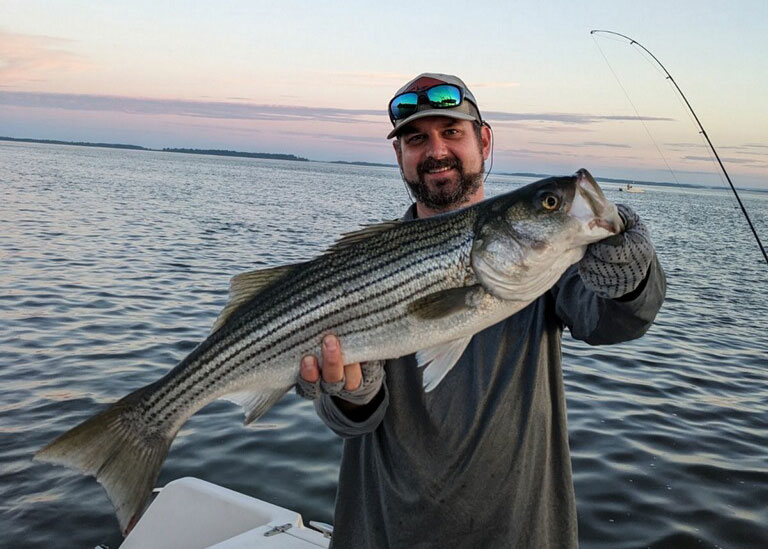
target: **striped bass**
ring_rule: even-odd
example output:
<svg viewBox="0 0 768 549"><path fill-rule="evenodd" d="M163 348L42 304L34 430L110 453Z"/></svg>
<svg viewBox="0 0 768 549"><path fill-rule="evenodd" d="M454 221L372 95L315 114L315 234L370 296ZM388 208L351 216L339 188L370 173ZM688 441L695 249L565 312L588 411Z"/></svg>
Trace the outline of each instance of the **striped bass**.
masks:
<svg viewBox="0 0 768 549"><path fill-rule="evenodd" d="M302 356L319 353L322 338L332 332L341 339L345 364L415 354L423 375L424 391L433 391L458 360L474 334L519 311L553 286L569 266L580 260L588 245L622 230L616 206L608 201L588 171L579 170L574 176L545 179L463 209L420 220L390 222L372 226L344 236L325 253L307 262L241 274L231 279L230 300L214 324L211 334L174 368L157 381L135 391L54 440L34 456L39 460L67 466L97 477L114 506L122 531L127 534L142 514L171 443L187 419L216 398L226 398L244 406L247 424L259 418L295 385Z"/></svg>

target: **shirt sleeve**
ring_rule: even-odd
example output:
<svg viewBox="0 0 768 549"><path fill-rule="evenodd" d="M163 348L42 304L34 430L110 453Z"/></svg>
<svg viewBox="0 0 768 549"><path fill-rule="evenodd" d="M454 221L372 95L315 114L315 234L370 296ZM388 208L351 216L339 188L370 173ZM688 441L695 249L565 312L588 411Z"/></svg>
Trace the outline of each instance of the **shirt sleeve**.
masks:
<svg viewBox="0 0 768 549"><path fill-rule="evenodd" d="M315 402L315 408L316 412L320 418L334 433L343 438L351 438L372 432L376 429L383 419L389 404L389 395L386 380L382 385L383 397L379 405L371 413L367 418L361 421L353 421L338 407L333 398L327 395L321 395Z"/></svg>
<svg viewBox="0 0 768 549"><path fill-rule="evenodd" d="M620 343L641 337L651 326L663 302L666 291L666 278L657 257L654 255L641 291L630 300L601 298L585 286L578 273L577 265L571 266L551 290L555 298L557 315L569 329L573 337L593 345Z"/></svg>

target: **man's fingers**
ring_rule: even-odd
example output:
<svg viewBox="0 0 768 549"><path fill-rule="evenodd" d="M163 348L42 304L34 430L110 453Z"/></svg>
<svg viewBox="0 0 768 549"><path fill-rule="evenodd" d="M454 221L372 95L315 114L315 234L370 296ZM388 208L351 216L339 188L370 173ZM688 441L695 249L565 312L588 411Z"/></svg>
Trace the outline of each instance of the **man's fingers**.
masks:
<svg viewBox="0 0 768 549"><path fill-rule="evenodd" d="M319 379L320 375L317 358L309 354L302 359L300 369L300 376L306 381L310 383L315 383Z"/></svg>
<svg viewBox="0 0 768 549"><path fill-rule="evenodd" d="M359 388L362 382L362 371L359 363L344 365L343 358L340 345L337 337L333 335L328 335L323 339L322 350L322 378L327 383L336 383L344 379L344 388L351 391Z"/></svg>
<svg viewBox="0 0 768 549"><path fill-rule="evenodd" d="M345 377L345 383L344 388L349 391L353 391L359 388L362 382L362 371L360 363L354 363L349 365L344 365Z"/></svg>
<svg viewBox="0 0 768 549"><path fill-rule="evenodd" d="M330 383L336 383L342 380L344 376L344 368L341 350L338 340L335 335L328 335L323 339L322 346L322 377L325 382Z"/></svg>

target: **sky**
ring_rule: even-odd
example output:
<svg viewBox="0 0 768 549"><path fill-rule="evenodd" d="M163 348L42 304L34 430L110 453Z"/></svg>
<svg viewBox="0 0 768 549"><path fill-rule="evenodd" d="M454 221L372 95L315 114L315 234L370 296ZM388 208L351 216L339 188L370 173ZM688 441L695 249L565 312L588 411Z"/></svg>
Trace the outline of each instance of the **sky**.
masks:
<svg viewBox="0 0 768 549"><path fill-rule="evenodd" d="M629 36L653 52L672 75L695 110L737 187L768 187L768 0L586 1L401 2L241 1L85 1L0 0L0 136L135 144L153 148L174 147L213 148L292 154L312 159L395 163L394 153L385 136L391 127L385 109L397 88L423 71L456 74L469 85L494 133L494 172L571 173L584 166L598 177L720 185L723 181L697 126L663 72L639 48L608 34L590 35L592 29L611 30Z"/></svg>

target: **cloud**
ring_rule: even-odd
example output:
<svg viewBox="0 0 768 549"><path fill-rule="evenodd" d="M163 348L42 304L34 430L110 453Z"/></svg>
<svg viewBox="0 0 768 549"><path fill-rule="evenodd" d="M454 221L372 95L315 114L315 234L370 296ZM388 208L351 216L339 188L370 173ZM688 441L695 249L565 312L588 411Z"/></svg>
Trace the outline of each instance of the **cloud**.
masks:
<svg viewBox="0 0 768 549"><path fill-rule="evenodd" d="M674 121L674 118L643 116L645 117L618 115L601 115L566 113L512 113L496 111L484 112L484 117L496 123L527 121L548 122L554 122L568 124L584 125L608 121L635 121L639 120L648 121Z"/></svg>
<svg viewBox="0 0 768 549"><path fill-rule="evenodd" d="M550 148L534 149L500 147L495 152L506 155L525 157L545 158L580 159L583 161L593 160L605 161L605 155L582 151L583 150L569 150L568 146L564 144L560 144L538 143L545 146L554 145L565 147L565 150L554 150ZM616 161L635 161L639 158L634 155L611 155L611 160Z"/></svg>
<svg viewBox="0 0 768 549"><path fill-rule="evenodd" d="M497 147L494 152L498 154L509 154L517 156L532 156L536 157L543 156L566 156L571 157L573 153L562 153L555 151L539 149L511 148Z"/></svg>
<svg viewBox="0 0 768 549"><path fill-rule="evenodd" d="M73 110L119 112L131 114L160 115L173 115L191 117L244 120L307 120L345 122L361 121L368 116L385 116L381 110L365 109L350 109L271 105L261 105L238 102L216 102L123 97L98 95L0 91L0 103L19 107L50 108Z"/></svg>
<svg viewBox="0 0 768 549"><path fill-rule="evenodd" d="M743 144L745 145L727 146L723 146L719 147L719 150L729 150L736 154L740 154L754 156L768 156L768 145L754 144Z"/></svg>
<svg viewBox="0 0 768 549"><path fill-rule="evenodd" d="M334 141L360 145L371 145L379 147L387 142L384 135L378 136L364 136L353 134L341 134L321 133L313 132L279 131L278 134L291 137L297 137L315 139L325 141Z"/></svg>
<svg viewBox="0 0 768 549"><path fill-rule="evenodd" d="M238 120L281 121L310 121L348 123L370 122L372 117L377 120L387 119L383 109L360 109L275 105L249 103L246 98L238 98L234 101L202 101L128 97L101 95L8 91L0 91L0 104L22 107L114 112L149 115L172 115L185 117ZM625 120L637 120L637 117L596 115L572 113L517 113L497 111L485 112L486 118L493 123L534 122L538 124L525 126L528 130L553 131L584 131L585 126L606 121ZM646 117L645 120L668 121L670 118Z"/></svg>
<svg viewBox="0 0 768 549"><path fill-rule="evenodd" d="M668 143L664 143L664 146L673 149L681 150L690 149L699 149L707 146L703 143L699 142L700 143L684 142L672 142Z"/></svg>
<svg viewBox="0 0 768 549"><path fill-rule="evenodd" d="M722 161L727 164L739 164L749 166L764 166L768 165L765 161L747 158L725 157L721 157ZM703 161L709 162L714 160L714 157L708 156L700 156L689 155L682 157L684 160Z"/></svg>
<svg viewBox="0 0 768 549"><path fill-rule="evenodd" d="M515 124L511 123L502 125L494 122L493 129L501 131L511 128L518 130L523 130L526 132L535 132L550 135L557 133L561 134L572 133L576 133L581 134L593 132L594 130L585 125L573 125L567 124L543 123L531 124L523 123Z"/></svg>
<svg viewBox="0 0 768 549"><path fill-rule="evenodd" d="M593 141L587 141L583 142L562 143L542 142L531 142L532 144L548 146L567 147L571 148L592 147L602 147L625 148L631 148L630 145L619 143L612 143Z"/></svg>
<svg viewBox="0 0 768 549"><path fill-rule="evenodd" d="M749 143L741 145L722 145L717 147L718 153L722 151L727 151L732 155L739 155L737 156L721 157L722 161L728 164L739 164L745 166L764 167L768 165L764 157L768 157L768 145L756 143ZM687 154L681 157L682 159L696 161L715 161L714 155L711 155L709 147L704 143L679 142L677 143L666 143L665 147L682 153L704 151L706 155Z"/></svg>
<svg viewBox="0 0 768 549"><path fill-rule="evenodd" d="M50 75L63 72L78 72L86 69L91 66L90 62L82 56L62 49L70 44L70 40L40 35L18 34L0 30L0 87L7 87L35 82L45 82Z"/></svg>

